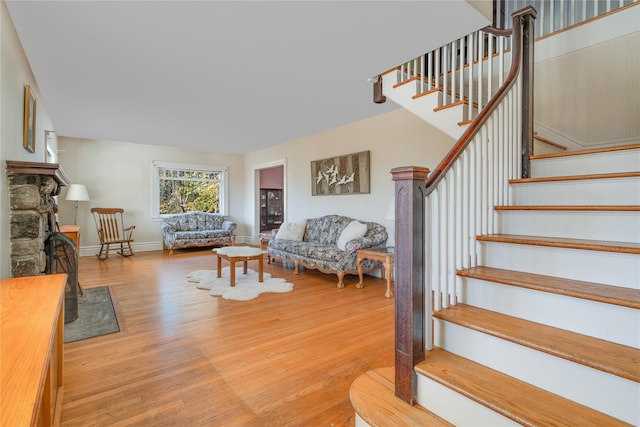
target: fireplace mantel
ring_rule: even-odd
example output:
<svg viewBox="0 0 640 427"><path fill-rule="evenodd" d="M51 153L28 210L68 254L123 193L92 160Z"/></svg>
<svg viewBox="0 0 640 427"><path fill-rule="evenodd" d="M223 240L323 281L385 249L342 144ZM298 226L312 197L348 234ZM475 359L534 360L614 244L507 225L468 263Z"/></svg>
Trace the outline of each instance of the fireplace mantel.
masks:
<svg viewBox="0 0 640 427"><path fill-rule="evenodd" d="M54 177L60 186L67 186L70 182L68 178L61 167L58 163L30 162L6 160L6 166L7 176L19 175L35 175L50 176Z"/></svg>

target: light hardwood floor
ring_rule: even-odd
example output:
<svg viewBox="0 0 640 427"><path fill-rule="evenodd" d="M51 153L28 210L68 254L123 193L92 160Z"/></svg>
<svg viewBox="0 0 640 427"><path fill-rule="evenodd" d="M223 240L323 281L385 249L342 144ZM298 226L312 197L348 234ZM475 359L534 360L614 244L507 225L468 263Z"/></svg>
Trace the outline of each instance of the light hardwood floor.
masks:
<svg viewBox="0 0 640 427"><path fill-rule="evenodd" d="M337 289L337 277L308 269L294 276L293 265L265 264L265 271L294 283L294 291L283 294L263 294L256 299L243 302L219 299L185 281L185 275L194 270L215 268L215 258L209 249L177 251L173 256L160 252L141 252L127 259L115 254L106 261L99 261L94 257L80 257L79 278L84 289L104 285L109 286L121 329L119 333L65 344L64 383L62 426L95 426L134 425L149 426L354 426L354 412L349 399L349 387L357 376L373 368L393 365L393 322L394 300L384 297L386 281L366 275L364 289L356 289L357 276L347 275L344 289Z"/></svg>

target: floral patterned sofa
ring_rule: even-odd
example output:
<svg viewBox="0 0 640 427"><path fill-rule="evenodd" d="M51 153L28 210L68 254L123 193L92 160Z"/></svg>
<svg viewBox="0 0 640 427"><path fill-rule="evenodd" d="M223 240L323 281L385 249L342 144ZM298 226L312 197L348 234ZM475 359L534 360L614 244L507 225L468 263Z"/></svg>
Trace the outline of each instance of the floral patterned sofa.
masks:
<svg viewBox="0 0 640 427"><path fill-rule="evenodd" d="M163 235L163 248L168 249L172 256L174 248L178 248L219 245L233 245L235 241L235 237L233 232L238 225L234 222L226 219L223 215L198 211L193 211L184 213L164 215L162 218L161 227Z"/></svg>
<svg viewBox="0 0 640 427"><path fill-rule="evenodd" d="M357 274L356 263L358 249L384 246L387 240L388 235L385 227L375 222L364 222L358 223L362 226L366 225L366 231L363 237L355 238L344 243L344 250L340 249L338 245L344 230L355 220L346 216L334 215L328 215L317 218L307 219L301 240L276 238L269 241L268 248L268 256L295 263L295 274L299 273L299 265L327 273L335 273L338 277L337 288L344 288L343 278L345 274ZM380 267L380 262L372 260L365 259L362 265L363 271L371 270Z"/></svg>

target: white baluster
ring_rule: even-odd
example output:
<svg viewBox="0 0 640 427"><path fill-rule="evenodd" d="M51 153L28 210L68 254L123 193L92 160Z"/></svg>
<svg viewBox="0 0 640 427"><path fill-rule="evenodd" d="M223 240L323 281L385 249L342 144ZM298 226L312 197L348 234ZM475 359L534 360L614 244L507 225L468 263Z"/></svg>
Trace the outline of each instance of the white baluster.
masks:
<svg viewBox="0 0 640 427"><path fill-rule="evenodd" d="M431 275L432 291L434 295L434 309L438 312L441 308L441 298L438 296L441 294L440 269L440 231L441 227L440 214L440 192L441 182L431 194L429 198L430 199L432 223L431 236L432 236L430 257L431 259Z"/></svg>
<svg viewBox="0 0 640 427"><path fill-rule="evenodd" d="M474 40L475 33L473 33L468 36L467 45L468 46L467 51L468 75L468 96L468 119L472 119L474 117L473 110L473 102L474 98L473 94L474 88L474 77L473 77L475 45Z"/></svg>
<svg viewBox="0 0 640 427"><path fill-rule="evenodd" d="M484 104L483 99L483 89L484 85L483 82L484 56L484 44L486 36L484 32L480 31L478 33L478 71L477 75L478 81L477 87L478 93L477 99L478 107L478 112L482 110Z"/></svg>
<svg viewBox="0 0 640 427"><path fill-rule="evenodd" d="M498 38L499 62L499 79L498 84L499 88L503 84L505 75L505 70L504 51L505 49L504 44L504 40L503 36ZM492 91L490 96L494 95Z"/></svg>
<svg viewBox="0 0 640 427"><path fill-rule="evenodd" d="M544 28L545 20L547 19L546 16L546 12L545 1L540 1L540 3L538 9L537 26L538 24L538 37L542 36L546 34Z"/></svg>
<svg viewBox="0 0 640 427"><path fill-rule="evenodd" d="M469 168L468 172L469 178L469 185L468 189L469 207L470 216L468 220L469 228L468 234L469 262L469 267L477 266L477 256L475 240L476 232L476 220L477 216L476 193L477 174L476 153L478 136L475 136L468 148L469 160L468 159Z"/></svg>
<svg viewBox="0 0 640 427"><path fill-rule="evenodd" d="M459 53L459 89L458 93L459 93L460 100L464 100L464 71L466 62L465 59L465 50L466 52L465 45L466 37L462 37L464 38L460 38L459 43L460 48Z"/></svg>
<svg viewBox="0 0 640 427"><path fill-rule="evenodd" d="M568 15L568 24L566 25L570 26L573 25L575 21L575 16L574 18L575 12L575 0L571 0L569 5L568 6L569 10Z"/></svg>
<svg viewBox="0 0 640 427"><path fill-rule="evenodd" d="M481 202L481 210L480 214L481 220L481 226L479 230L482 235L486 235L488 231L486 215L487 207L487 188L488 184L487 169L488 160L487 159L487 147L486 126L486 125L479 131L483 133L483 142L481 146L480 158L481 186L479 195Z"/></svg>
<svg viewBox="0 0 640 427"><path fill-rule="evenodd" d="M440 48L435 51L435 72L434 70L435 78L435 87L438 88L440 87L441 62L441 48Z"/></svg>
<svg viewBox="0 0 640 427"><path fill-rule="evenodd" d="M443 101L442 106L446 105L448 104L447 97L448 97L447 90L448 84L447 86L448 62L448 57L449 45L445 45L443 48L443 67L442 74L443 84L442 82L443 88Z"/></svg>
<svg viewBox="0 0 640 427"><path fill-rule="evenodd" d="M426 269L424 273L425 287L424 297L425 303L425 320L424 324L425 330L425 350L432 350L433 336L431 322L433 311L433 307L435 302L433 296L434 291L433 268L434 265L433 260L434 233L433 214L433 199L434 195L433 193L425 199L425 203L425 266Z"/></svg>
<svg viewBox="0 0 640 427"><path fill-rule="evenodd" d="M450 72L451 78L451 103L456 103L456 72L457 68L456 61L458 49L457 46L457 41L451 42L451 74Z"/></svg>
<svg viewBox="0 0 640 427"><path fill-rule="evenodd" d="M490 100L492 92L493 68L493 59L494 41L495 37L488 33L488 50L487 57L488 55L488 60L487 67L488 65L487 74L487 93L486 98Z"/></svg>
<svg viewBox="0 0 640 427"><path fill-rule="evenodd" d="M434 55L433 51L432 51L428 53L427 60L427 73L426 73L428 80L427 87L428 92L432 89L433 67L433 55Z"/></svg>
<svg viewBox="0 0 640 427"><path fill-rule="evenodd" d="M447 275L446 279L448 303L450 305L455 305L455 247L456 243L455 236L455 216L456 212L455 197L456 165L454 164L449 174L448 186L447 207Z"/></svg>
<svg viewBox="0 0 640 427"><path fill-rule="evenodd" d="M460 268L470 268L470 249L469 245L470 241L469 229L470 229L469 219L472 214L470 202L470 191L469 187L470 177L469 173L470 169L469 158L470 152L468 148L462 155L462 167L463 173L461 179L461 205L459 208L462 216L461 220L462 224L461 231L461 239Z"/></svg>
<svg viewBox="0 0 640 427"><path fill-rule="evenodd" d="M443 307L448 307L448 299L443 296L443 294L446 290L447 276L446 278L447 268L447 256L448 252L447 229L448 224L447 217L448 197L449 197L447 184L448 176L441 180L439 187L440 187L441 193L439 198L440 216L441 220L439 234L439 279L441 290L440 296Z"/></svg>

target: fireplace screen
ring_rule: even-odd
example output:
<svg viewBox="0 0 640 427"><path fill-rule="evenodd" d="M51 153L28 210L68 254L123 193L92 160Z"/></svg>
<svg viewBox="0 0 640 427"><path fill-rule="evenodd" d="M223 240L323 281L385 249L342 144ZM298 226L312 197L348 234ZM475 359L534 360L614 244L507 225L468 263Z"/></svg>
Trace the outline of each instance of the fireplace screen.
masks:
<svg viewBox="0 0 640 427"><path fill-rule="evenodd" d="M68 323L78 319L78 279L77 275L78 257L74 240L61 233L55 232L50 235L46 243L47 265L46 274L66 273L68 278L65 290L65 305L64 322Z"/></svg>

